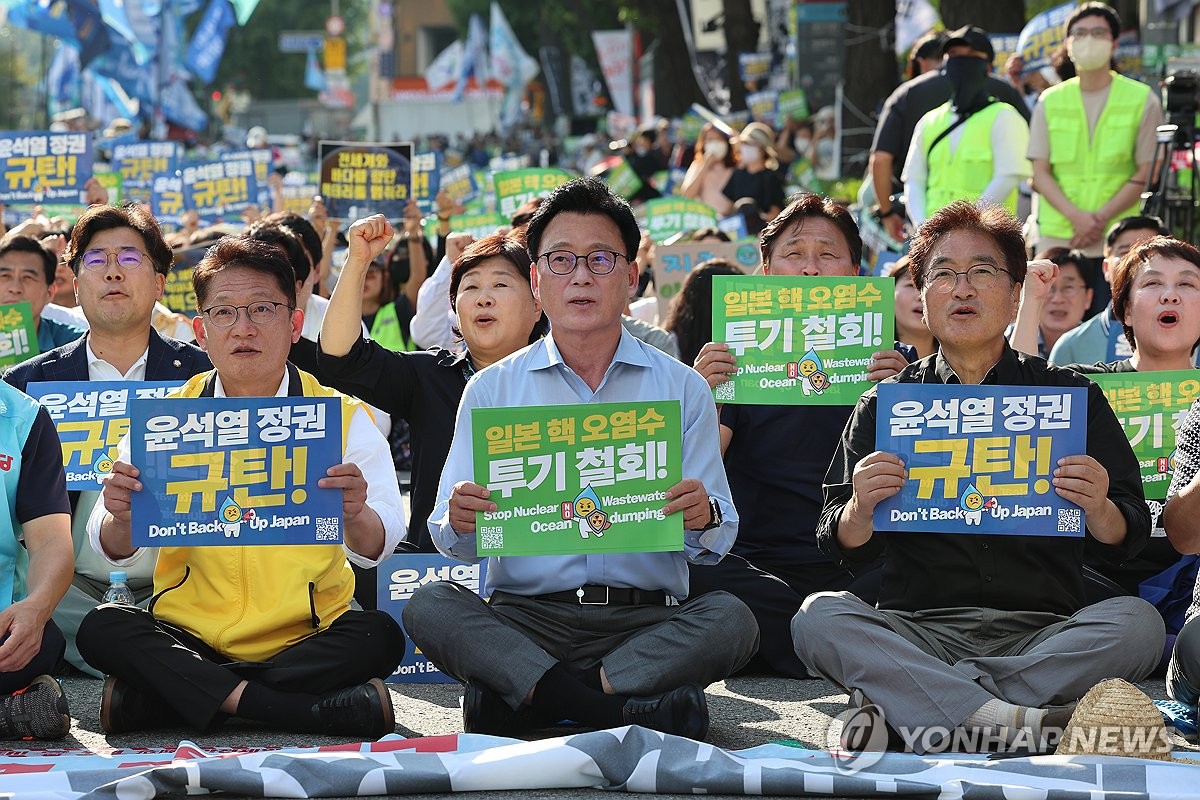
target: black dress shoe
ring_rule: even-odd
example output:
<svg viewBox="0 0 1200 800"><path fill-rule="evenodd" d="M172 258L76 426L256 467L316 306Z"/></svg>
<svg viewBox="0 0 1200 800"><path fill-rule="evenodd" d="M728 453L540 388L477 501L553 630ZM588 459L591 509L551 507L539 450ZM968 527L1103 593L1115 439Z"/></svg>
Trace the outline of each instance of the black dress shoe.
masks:
<svg viewBox="0 0 1200 800"><path fill-rule="evenodd" d="M655 697L645 698L632 698L626 702L623 711L623 718L626 724L636 725L701 741L708 733L709 719L705 695L701 688L693 684L686 684Z"/></svg>
<svg viewBox="0 0 1200 800"><path fill-rule="evenodd" d="M100 722L102 730L110 735L165 727L178 722L176 715L153 696L138 689L114 676L108 676L104 684L100 708Z"/></svg>
<svg viewBox="0 0 1200 800"><path fill-rule="evenodd" d="M364 741L377 739L395 731L394 709L389 691L381 679L375 678L366 683L328 693L312 706L313 731L330 735L363 737Z"/></svg>
<svg viewBox="0 0 1200 800"><path fill-rule="evenodd" d="M464 687L463 704L463 730L467 733L502 735L518 734L549 726L553 721L545 719L531 708L523 705L517 710L513 710L501 696L485 686L476 682L467 682Z"/></svg>

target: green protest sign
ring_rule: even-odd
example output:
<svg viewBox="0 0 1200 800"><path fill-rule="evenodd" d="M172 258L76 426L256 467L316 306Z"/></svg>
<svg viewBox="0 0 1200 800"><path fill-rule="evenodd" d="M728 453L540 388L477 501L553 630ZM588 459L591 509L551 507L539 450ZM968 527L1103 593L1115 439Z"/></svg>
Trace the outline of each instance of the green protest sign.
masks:
<svg viewBox="0 0 1200 800"><path fill-rule="evenodd" d="M782 122L789 117L799 120L809 117L809 112L805 90L797 88L780 92L778 96L777 118Z"/></svg>
<svg viewBox="0 0 1200 800"><path fill-rule="evenodd" d="M504 217L497 213L489 212L480 212L451 217L451 231L468 233L477 239L495 232L498 228L509 224L509 219Z"/></svg>
<svg viewBox="0 0 1200 800"><path fill-rule="evenodd" d="M518 208L526 202L537 197L548 195L552 190L572 179L571 175L563 170L555 168L529 168L495 173L494 178L495 195L497 202L496 209L504 219L510 219Z"/></svg>
<svg viewBox="0 0 1200 800"><path fill-rule="evenodd" d="M1166 498L1175 465L1177 429L1192 404L1200 394L1200 373L1194 370L1139 372L1088 375L1100 386L1124 429L1139 463L1146 500L1162 500Z"/></svg>
<svg viewBox="0 0 1200 800"><path fill-rule="evenodd" d="M642 182L627 160L623 158L609 170L606 176L606 180L613 192L628 200L642 188Z"/></svg>
<svg viewBox="0 0 1200 800"><path fill-rule="evenodd" d="M713 208L704 202L689 198L669 197L650 200L645 205L647 220L647 231L655 242L659 243L676 234L706 227L717 227L717 215Z"/></svg>
<svg viewBox="0 0 1200 800"><path fill-rule="evenodd" d="M683 515L664 516L660 510L668 503L664 492L681 480L681 412L678 400L642 402L475 409L471 410L475 481L488 488L498 511L477 513L478 550L481 555L552 555L678 551L683 549Z"/></svg>
<svg viewBox="0 0 1200 800"><path fill-rule="evenodd" d="M15 304L0 305L0 367L5 367L22 362L40 353L37 338L37 333L30 302L23 301Z"/></svg>
<svg viewBox="0 0 1200 800"><path fill-rule="evenodd" d="M737 360L737 373L730 381L716 387L713 394L718 402L782 405L853 405L870 385L867 376L873 352L893 347L894 315L893 280L882 278L849 278L773 276L713 276L713 341L726 343Z"/></svg>

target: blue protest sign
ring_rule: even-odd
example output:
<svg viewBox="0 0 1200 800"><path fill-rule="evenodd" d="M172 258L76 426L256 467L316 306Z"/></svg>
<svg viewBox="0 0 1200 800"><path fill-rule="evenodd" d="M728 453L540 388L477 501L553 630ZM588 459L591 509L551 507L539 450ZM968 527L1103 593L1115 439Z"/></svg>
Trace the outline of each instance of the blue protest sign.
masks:
<svg viewBox="0 0 1200 800"><path fill-rule="evenodd" d="M377 572L377 608L387 613L403 628L402 613L408 601L419 587L437 581L454 581L477 593L483 589L486 575L486 560L475 564L467 564L447 558L439 554L409 553L398 553L388 557L379 566ZM391 676L386 679L388 683L449 683L455 680L442 672L415 647L406 649L404 658Z"/></svg>
<svg viewBox="0 0 1200 800"><path fill-rule="evenodd" d="M123 189L151 189L155 174L166 173L173 174L177 167L177 163L181 156L181 149L178 142L168 141L132 141L115 143L112 148L111 168L121 174Z"/></svg>
<svg viewBox="0 0 1200 800"><path fill-rule="evenodd" d="M255 179L258 185L257 204L264 212L272 207L272 200L269 179L270 172L274 164L272 150L263 148L261 149L223 152L219 158L223 161L233 161L247 159L253 162Z"/></svg>
<svg viewBox="0 0 1200 800"><path fill-rule="evenodd" d="M1063 25L1077 7L1076 2L1067 2L1036 15L1028 21L1019 36L1016 51L1024 58L1024 72L1028 73L1050 65L1050 56L1063 41Z"/></svg>
<svg viewBox="0 0 1200 800"><path fill-rule="evenodd" d="M258 184L255 177L255 164L248 159L240 159L184 165L181 170L182 186L185 208L197 211L203 220L210 221L235 217L243 210L258 202Z"/></svg>
<svg viewBox="0 0 1200 800"><path fill-rule="evenodd" d="M441 186L442 153L435 151L415 153L412 160L412 187L413 197L417 202L422 214L430 214L434 209L434 202Z"/></svg>
<svg viewBox="0 0 1200 800"><path fill-rule="evenodd" d="M132 493L132 540L135 547L332 544L342 542L342 491L317 488L317 481L342 458L340 401L335 398L297 397L171 399L166 401L134 400L130 402L130 462L139 468L143 491Z"/></svg>
<svg viewBox="0 0 1200 800"><path fill-rule="evenodd" d="M875 530L1082 537L1086 528L1082 509L1058 496L1050 480L1061 457L1086 454L1087 389L1078 387L1040 387L883 383L878 386L876 433L878 450L902 457L909 475L900 493L876 505L873 521Z"/></svg>
<svg viewBox="0 0 1200 800"><path fill-rule="evenodd" d="M183 188L183 179L177 171L173 173L155 175L151 184L150 200L151 210L160 223L168 225L181 225L181 216L186 209Z"/></svg>
<svg viewBox="0 0 1200 800"><path fill-rule="evenodd" d="M318 147L320 193L332 219L354 219L373 213L379 213L392 220L402 220L407 202L412 195L412 170L413 148L411 143L392 144L320 141Z"/></svg>
<svg viewBox="0 0 1200 800"><path fill-rule="evenodd" d="M0 202L32 201L37 203L59 201L79 202L84 185L93 172L93 154L90 136L84 133L52 133L44 131L2 131L0 135Z"/></svg>
<svg viewBox="0 0 1200 800"><path fill-rule="evenodd" d="M445 189L456 202L465 205L480 197L481 189L473 174L472 166L468 163L463 163L457 167L443 171L440 177L440 187Z"/></svg>
<svg viewBox="0 0 1200 800"><path fill-rule="evenodd" d="M55 424L61 443L68 490L99 490L103 480L111 471L119 442L129 431L129 401L141 398L161 398L182 382L100 381L49 381L29 383L25 391L44 407Z"/></svg>

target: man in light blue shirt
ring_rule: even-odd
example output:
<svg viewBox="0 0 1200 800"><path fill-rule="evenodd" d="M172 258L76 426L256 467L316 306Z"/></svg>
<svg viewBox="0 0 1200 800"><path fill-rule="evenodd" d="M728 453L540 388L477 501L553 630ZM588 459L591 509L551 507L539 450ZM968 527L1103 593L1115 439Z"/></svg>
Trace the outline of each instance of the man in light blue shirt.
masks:
<svg viewBox="0 0 1200 800"><path fill-rule="evenodd" d="M668 491L664 514L683 514L684 552L490 558L487 573L488 605L468 589L450 582L429 583L417 591L404 609L403 622L414 642L439 668L465 683L464 730L511 734L568 718L594 728L636 724L698 739L707 733L708 716L703 687L736 671L755 653L759 630L747 606L726 592L715 592L680 606L688 594L688 563L716 563L731 549L738 524L719 450L717 418L707 384L695 371L629 336L620 322L630 288L636 285L639 230L628 205L597 179L578 179L558 188L541 206L527 228L527 245L533 258L532 289L551 323L551 335L476 374L467 386L458 413L457 427L429 524L434 543L445 555L477 562L476 512L497 510L486 488L472 481L471 411L475 408L679 399L681 406L683 480Z"/></svg>

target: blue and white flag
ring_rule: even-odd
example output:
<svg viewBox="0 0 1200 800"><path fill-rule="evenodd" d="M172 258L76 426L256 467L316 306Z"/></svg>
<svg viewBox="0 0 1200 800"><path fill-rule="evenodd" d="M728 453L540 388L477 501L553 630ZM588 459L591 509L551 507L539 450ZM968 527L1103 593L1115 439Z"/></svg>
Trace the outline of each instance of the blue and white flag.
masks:
<svg viewBox="0 0 1200 800"><path fill-rule="evenodd" d="M526 84L539 74L540 69L537 61L526 53L520 45L499 4L493 0L491 5L490 62L492 75L504 85L505 93L501 111L501 125L507 128L515 123L520 113L520 105Z"/></svg>
<svg viewBox="0 0 1200 800"><path fill-rule="evenodd" d="M487 44L487 34L478 15L473 14L470 19L467 43L459 65L458 80L455 89L454 102L460 102L463 97L469 77L474 76L478 85L482 87L486 80L486 57L485 48Z"/></svg>
<svg viewBox="0 0 1200 800"><path fill-rule="evenodd" d="M125 0L97 0L101 17L111 31L117 34L128 43L138 64L146 64L152 56L152 49L147 47L134 28L127 12L129 8L139 4L135 2L125 2Z"/></svg>
<svg viewBox="0 0 1200 800"><path fill-rule="evenodd" d="M209 85L214 80L225 49L229 31L236 21L233 9L228 0L210 0L209 5L192 38L184 64L187 69L204 83Z"/></svg>
<svg viewBox="0 0 1200 800"><path fill-rule="evenodd" d="M315 49L309 49L307 56L304 82L306 88L313 91L322 92L326 90L326 82L324 74L319 63Z"/></svg>

